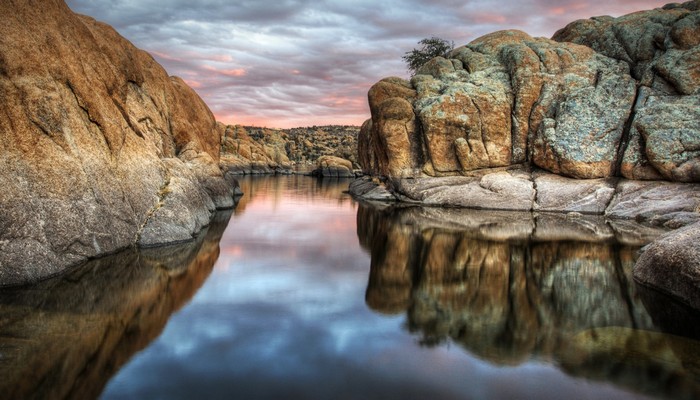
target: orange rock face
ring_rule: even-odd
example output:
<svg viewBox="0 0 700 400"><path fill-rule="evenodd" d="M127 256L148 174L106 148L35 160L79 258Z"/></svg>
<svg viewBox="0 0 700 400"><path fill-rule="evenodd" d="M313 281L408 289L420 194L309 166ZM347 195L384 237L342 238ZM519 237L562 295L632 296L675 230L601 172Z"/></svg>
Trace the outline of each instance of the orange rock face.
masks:
<svg viewBox="0 0 700 400"><path fill-rule="evenodd" d="M231 186L225 184L218 166L220 141L212 113L194 91L178 78L168 76L149 54L136 48L110 27L89 17L76 15L60 0L43 1L40 8L26 0L10 0L0 3L3 22L0 26L0 174L2 215L0 221L0 284L15 284L42 278L86 259L139 243L148 245L188 239L206 224L214 208L233 206Z"/></svg>

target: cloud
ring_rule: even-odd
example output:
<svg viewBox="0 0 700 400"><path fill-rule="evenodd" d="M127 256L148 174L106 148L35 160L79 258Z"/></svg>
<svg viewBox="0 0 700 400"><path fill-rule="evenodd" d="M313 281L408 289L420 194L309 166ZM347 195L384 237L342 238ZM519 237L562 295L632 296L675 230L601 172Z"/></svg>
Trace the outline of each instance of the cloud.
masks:
<svg viewBox="0 0 700 400"><path fill-rule="evenodd" d="M368 88L381 78L394 75L408 77L401 56L415 47L422 38L436 36L452 40L459 46L487 33L503 29L521 29L535 36L549 36L575 19L607 14L614 15L661 6L666 1L650 0L610 0L603 4L578 0L531 0L494 2L485 0L460 1L452 0L361 0L350 2L335 0L247 0L232 2L216 0L68 0L67 4L75 11L108 23L137 46L150 52L170 73L181 77L196 90L222 122L284 127L330 124L359 124L370 115L365 99Z"/></svg>

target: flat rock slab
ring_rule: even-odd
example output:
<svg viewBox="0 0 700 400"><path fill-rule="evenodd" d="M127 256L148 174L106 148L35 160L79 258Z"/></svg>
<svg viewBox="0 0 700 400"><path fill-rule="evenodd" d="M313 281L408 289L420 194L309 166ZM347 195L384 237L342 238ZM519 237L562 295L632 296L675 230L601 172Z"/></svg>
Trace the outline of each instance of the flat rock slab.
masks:
<svg viewBox="0 0 700 400"><path fill-rule="evenodd" d="M533 210L587 213L588 214L603 214L615 192L615 179L574 179L548 173L534 173L534 178L537 194Z"/></svg>
<svg viewBox="0 0 700 400"><path fill-rule="evenodd" d="M648 285L678 298L696 309L700 309L700 239L700 223L695 223L664 235L653 243L645 247L634 268L634 278L643 284Z"/></svg>
<svg viewBox="0 0 700 400"><path fill-rule="evenodd" d="M369 177L364 177L352 181L349 185L349 193L355 196L361 197L362 199L370 201L397 201L396 197L390 192L387 189L384 185L377 181L376 181Z"/></svg>
<svg viewBox="0 0 700 400"><path fill-rule="evenodd" d="M354 195L369 200L397 200L429 206L456 207L497 210L528 211L604 215L608 221L634 220L636 228L643 225L674 229L700 221L700 184L679 183L662 181L643 181L620 179L573 179L541 171L534 172L493 170L477 176L395 178L375 191L369 191L379 185L354 183L350 190ZM621 230L614 229L618 234L635 236L634 228L628 233L629 224L618 224ZM644 242L646 234L641 234L636 242ZM658 232L649 232L649 236L656 236ZM372 179L367 176L366 183Z"/></svg>
<svg viewBox="0 0 700 400"><path fill-rule="evenodd" d="M700 184L689 184L654 181L631 181L623 180L618 183L615 195L605 213L607 218L634 219L639 222L646 222L653 225L671 228L676 228L700 221Z"/></svg>
<svg viewBox="0 0 700 400"><path fill-rule="evenodd" d="M529 173L522 172L502 171L486 174L480 177L469 177L459 176L453 177L402 179L393 181L395 191L401 196L405 197L410 201L416 201L424 205L435 206L460 207L483 209L528 211L532 209L535 196L535 189Z"/></svg>

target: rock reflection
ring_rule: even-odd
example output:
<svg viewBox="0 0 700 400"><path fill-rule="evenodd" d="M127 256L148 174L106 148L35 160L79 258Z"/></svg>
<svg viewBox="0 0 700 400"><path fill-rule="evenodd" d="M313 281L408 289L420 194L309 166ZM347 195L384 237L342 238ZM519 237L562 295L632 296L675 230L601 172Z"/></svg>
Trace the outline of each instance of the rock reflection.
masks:
<svg viewBox="0 0 700 400"><path fill-rule="evenodd" d="M250 202L264 200L268 200L277 205L290 200L287 196L292 189L298 202L314 203L326 201L330 199L335 200L340 204L355 201L349 196L344 196L343 193L347 192L349 179L342 178L311 179L307 176L295 174L284 176L248 175L237 178L244 194L239 200L236 210L236 215L242 215Z"/></svg>
<svg viewBox="0 0 700 400"><path fill-rule="evenodd" d="M65 275L26 287L3 289L0 293L0 391L4 398L96 398L112 375L135 353L143 348L159 335L171 314L187 303L209 275L219 255L219 241L233 211L218 212L208 228L199 234L195 241L177 245L156 248L126 251L90 262Z"/></svg>
<svg viewBox="0 0 700 400"><path fill-rule="evenodd" d="M371 254L371 268L366 295L367 306L380 313L407 313L407 329L418 334L423 345L432 346L449 340L461 345L474 355L500 365L517 365L533 359L553 363L572 375L608 381L653 395L694 398L700 395L700 344L695 340L661 333L656 312L646 310L644 294L637 291L630 274L639 248L621 243L639 243L639 237L627 239L596 217L553 215L532 216L528 213L446 209L376 207L361 203L357 215L359 243ZM685 323L697 326L697 314L687 315ZM653 303L658 307L669 300L656 298Z"/></svg>

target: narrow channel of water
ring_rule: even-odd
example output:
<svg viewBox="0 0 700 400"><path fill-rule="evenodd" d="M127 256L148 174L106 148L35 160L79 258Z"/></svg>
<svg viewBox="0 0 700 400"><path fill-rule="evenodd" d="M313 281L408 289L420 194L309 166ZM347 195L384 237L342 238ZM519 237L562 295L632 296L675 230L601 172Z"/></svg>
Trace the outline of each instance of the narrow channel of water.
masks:
<svg viewBox="0 0 700 400"><path fill-rule="evenodd" d="M395 207L358 203L345 193L348 181L322 181L302 176L245 177L240 182L245 195L233 213L222 213L194 242L183 245L120 253L85 265L66 275L30 287L0 290L0 392L12 398L218 398L477 399L508 398L696 398L700 396L700 323L698 314L634 284L630 272L645 235L619 236L601 219L513 213Z"/></svg>

